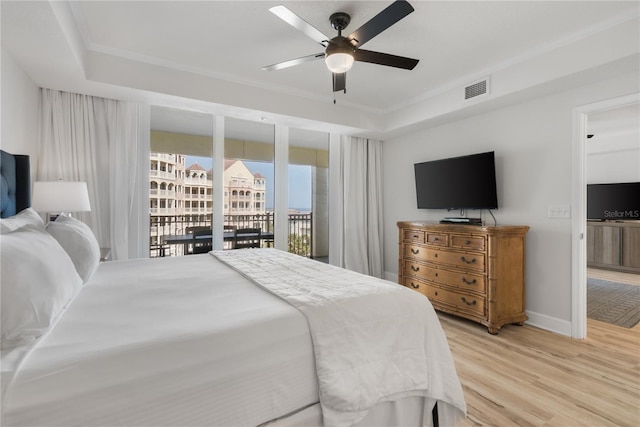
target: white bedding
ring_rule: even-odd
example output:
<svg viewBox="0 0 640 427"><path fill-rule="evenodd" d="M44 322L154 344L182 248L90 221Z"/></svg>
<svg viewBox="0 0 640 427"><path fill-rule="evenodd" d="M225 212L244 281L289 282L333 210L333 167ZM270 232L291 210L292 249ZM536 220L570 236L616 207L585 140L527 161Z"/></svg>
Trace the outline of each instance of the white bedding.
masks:
<svg viewBox="0 0 640 427"><path fill-rule="evenodd" d="M304 313L308 321L313 342L323 418L327 426L349 426L361 421L376 404L412 396L426 397L438 400L457 408L461 417L466 411L463 394L447 342L436 315L428 299L400 285L306 259L275 249L261 249L248 251L216 251L211 253L267 290L284 299Z"/></svg>
<svg viewBox="0 0 640 427"><path fill-rule="evenodd" d="M324 405L320 412L318 375L324 383L338 379L341 361L343 348L328 348L314 331L314 342L320 342L322 351L314 353L306 311L271 294L208 254L181 257L103 263L51 331L37 341L19 369L3 398L1 426L294 426L341 422L339 417L323 420L322 413L333 409ZM388 363L391 358L402 364L415 362L402 355L397 337L414 328L421 337L415 345L426 352L428 370L402 377L416 382L416 386L396 394L398 382L381 383L365 382L372 390L340 388L344 395L361 395L357 408L358 426L430 425L430 413L436 399L441 399L438 408L442 425L450 425L465 407L451 378L450 353L438 322L424 297L385 281L383 287L392 287L411 300L423 301L410 310L401 304L399 312L406 316L402 329L388 330L383 340L386 306L394 304L381 293L370 306L362 300L370 292L364 276L349 272L352 297L331 308L336 324L341 325L340 311L353 311L364 323L355 327L364 335L385 342L382 357L373 357L389 369L379 379L400 375L400 364ZM320 276L335 272L330 282L340 289L338 273L346 271L297 257L301 264L317 268ZM254 268L267 267L257 255L264 250L230 251L252 255ZM344 335L342 326L333 334L344 342L365 343ZM432 325L411 326L415 316L429 318ZM330 361L328 377L322 362L316 367L315 353ZM3 371L17 364L10 354L2 360ZM281 269L275 272L285 283L300 279L286 276ZM354 367L363 361L352 356ZM12 354L24 354L24 347ZM315 296L314 285L307 290ZM376 313L374 320L365 317Z"/></svg>
<svg viewBox="0 0 640 427"><path fill-rule="evenodd" d="M51 426L144 425L148 426L227 425L257 425L313 404L319 399L311 344L306 321L300 312L285 302L255 286L211 256L205 254L186 257L103 263L52 331L42 339L23 363L4 399L2 426Z"/></svg>

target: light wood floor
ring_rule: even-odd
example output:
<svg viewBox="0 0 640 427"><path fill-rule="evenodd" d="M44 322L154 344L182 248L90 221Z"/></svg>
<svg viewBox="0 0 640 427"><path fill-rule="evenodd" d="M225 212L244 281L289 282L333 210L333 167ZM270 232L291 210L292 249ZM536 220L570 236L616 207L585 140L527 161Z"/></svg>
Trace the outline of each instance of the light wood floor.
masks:
<svg viewBox="0 0 640 427"><path fill-rule="evenodd" d="M510 325L501 328L499 334L494 336L487 333L486 327L453 316L438 313L449 342L464 391L469 413L462 426L557 426L561 427L582 426L640 426L640 328L627 329L588 319L588 339L577 340L527 325L521 327Z"/></svg>

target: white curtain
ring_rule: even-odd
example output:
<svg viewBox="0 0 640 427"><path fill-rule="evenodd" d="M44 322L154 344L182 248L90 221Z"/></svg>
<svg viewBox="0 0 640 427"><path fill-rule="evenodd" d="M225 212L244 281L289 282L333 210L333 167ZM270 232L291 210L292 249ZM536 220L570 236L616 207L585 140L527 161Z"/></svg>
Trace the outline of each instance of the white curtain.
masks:
<svg viewBox="0 0 640 427"><path fill-rule="evenodd" d="M134 211L137 184L139 157L138 104L41 88L40 119L40 151L37 169L37 181L54 181L60 179L68 181L87 181L92 212L78 213L77 217L89 225L94 232L98 241L102 247L110 248L112 259L127 259L137 254L130 254L130 239L138 236L137 230L132 230L133 220L138 215Z"/></svg>
<svg viewBox="0 0 640 427"><path fill-rule="evenodd" d="M342 156L343 206L343 239L342 266L348 269L377 277L383 277L383 216L382 193L382 168L381 164L382 148L382 142L353 137L344 137L342 143Z"/></svg>

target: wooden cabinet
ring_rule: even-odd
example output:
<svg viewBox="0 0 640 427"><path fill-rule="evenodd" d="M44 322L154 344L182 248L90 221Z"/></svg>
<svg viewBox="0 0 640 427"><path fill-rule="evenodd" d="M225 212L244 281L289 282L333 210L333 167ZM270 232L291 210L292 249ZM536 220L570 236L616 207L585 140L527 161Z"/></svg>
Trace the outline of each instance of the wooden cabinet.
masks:
<svg viewBox="0 0 640 427"><path fill-rule="evenodd" d="M632 273L640 273L640 221L632 221L610 222L589 222L587 225L587 265L590 267L607 269Z"/></svg>
<svg viewBox="0 0 640 427"><path fill-rule="evenodd" d="M489 333L497 334L499 328L506 324L522 324L527 318L525 314L525 238L529 226L508 226L490 227L467 225L418 222L398 222L399 234L399 283L427 296L435 309L470 319L487 326Z"/></svg>

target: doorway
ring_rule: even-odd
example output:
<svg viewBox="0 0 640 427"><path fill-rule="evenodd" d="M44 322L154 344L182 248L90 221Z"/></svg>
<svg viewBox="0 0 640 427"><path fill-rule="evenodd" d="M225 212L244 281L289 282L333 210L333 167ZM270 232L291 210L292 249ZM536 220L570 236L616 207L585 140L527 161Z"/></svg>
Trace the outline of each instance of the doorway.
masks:
<svg viewBox="0 0 640 427"><path fill-rule="evenodd" d="M572 337L582 339L586 337L587 314L587 266L586 235L587 217L586 210L587 160L587 153L585 142L589 133L588 128L588 116L619 108L640 104L640 93L578 107L574 109L573 120L573 153L572 202L574 213L572 223Z"/></svg>

